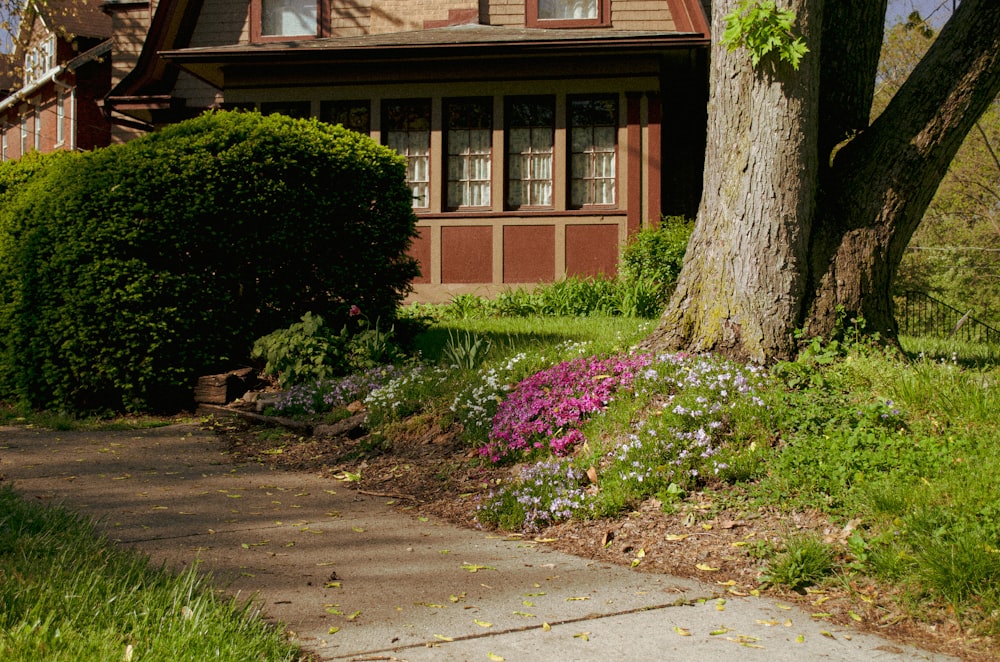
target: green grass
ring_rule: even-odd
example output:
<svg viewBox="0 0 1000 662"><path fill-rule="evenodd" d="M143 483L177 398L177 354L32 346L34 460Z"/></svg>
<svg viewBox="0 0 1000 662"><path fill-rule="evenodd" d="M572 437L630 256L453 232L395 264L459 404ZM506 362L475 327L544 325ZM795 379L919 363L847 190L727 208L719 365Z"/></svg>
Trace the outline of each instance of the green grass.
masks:
<svg viewBox="0 0 1000 662"><path fill-rule="evenodd" d="M220 597L194 566L179 576L152 566L144 556L118 549L77 515L58 507L45 507L24 501L9 488L0 489L0 658L8 662L121 660L126 659L171 662L182 660L298 660L301 655L278 630L260 620L255 606Z"/></svg>

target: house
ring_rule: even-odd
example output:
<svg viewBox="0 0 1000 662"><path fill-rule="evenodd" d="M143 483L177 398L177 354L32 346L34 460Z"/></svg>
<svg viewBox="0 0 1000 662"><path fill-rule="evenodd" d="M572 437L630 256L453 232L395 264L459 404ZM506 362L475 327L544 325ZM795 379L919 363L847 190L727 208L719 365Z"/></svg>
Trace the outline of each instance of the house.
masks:
<svg viewBox="0 0 1000 662"><path fill-rule="evenodd" d="M405 154L419 234L411 250L423 269L413 298L441 302L466 291L489 295L505 287L579 276L614 274L620 250L630 235L666 214L694 214L699 198L704 143L709 35L707 0L159 0L151 14L148 1L112 0L105 6L112 18L115 43L113 87L105 102L118 138L190 117L208 108L248 108L339 122Z"/></svg>
<svg viewBox="0 0 1000 662"><path fill-rule="evenodd" d="M16 159L29 151L86 150L108 145L111 139L111 127L103 111L103 101L111 86L111 20L101 9L101 0L84 0L63 4L36 2L31 0L24 13L12 62L0 83L0 160Z"/></svg>

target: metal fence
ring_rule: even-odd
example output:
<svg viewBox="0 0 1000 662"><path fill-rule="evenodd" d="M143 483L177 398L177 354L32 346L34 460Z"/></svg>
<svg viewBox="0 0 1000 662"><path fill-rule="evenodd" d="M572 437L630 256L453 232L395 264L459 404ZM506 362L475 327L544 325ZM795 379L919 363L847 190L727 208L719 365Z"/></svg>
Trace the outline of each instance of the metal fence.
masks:
<svg viewBox="0 0 1000 662"><path fill-rule="evenodd" d="M897 321L900 333L915 336L929 336L955 339L973 343L1000 344L1000 331L978 320L971 315L971 310L963 312L923 292L909 291L904 294L902 309L897 308Z"/></svg>

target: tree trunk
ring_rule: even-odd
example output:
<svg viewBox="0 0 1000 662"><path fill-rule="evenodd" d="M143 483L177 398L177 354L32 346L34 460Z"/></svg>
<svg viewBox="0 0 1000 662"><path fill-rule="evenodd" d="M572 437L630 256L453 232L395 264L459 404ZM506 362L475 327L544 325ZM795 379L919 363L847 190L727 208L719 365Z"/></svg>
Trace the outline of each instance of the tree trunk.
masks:
<svg viewBox="0 0 1000 662"><path fill-rule="evenodd" d="M805 325L810 335L831 335L839 313L865 318L866 330L894 340L897 330L891 299L891 286L902 256L962 141L1000 91L1000 4L994 0L964 0L921 62L878 119L840 151L823 179L812 247L811 301Z"/></svg>
<svg viewBox="0 0 1000 662"><path fill-rule="evenodd" d="M731 52L716 43L713 49L708 114L708 140L702 197L696 226L689 243L685 263L668 309L658 328L644 343L650 348L716 352L757 361L791 354L795 347L790 320L798 320L807 283L807 252L818 168L816 152L818 121L819 59L807 54L797 72L789 64L764 60L755 71L744 49ZM810 49L819 49L819 0L794 0L791 4ZM725 0L713 8L713 34L717 37L724 29L724 17L735 7L735 0Z"/></svg>
<svg viewBox="0 0 1000 662"><path fill-rule="evenodd" d="M889 340L896 337L890 287L904 250L964 137L1000 90L1000 4L995 0L964 0L920 64L876 122L866 127L876 73L874 55L881 42L885 0L832 2L799 0L790 3L810 50L797 73L780 64L773 75L750 69L747 54L714 44L703 199L678 285L657 330L644 342L648 348L719 352L757 361L785 358L795 354L794 330L804 327L809 336L834 336L840 316L865 318L867 332L877 331ZM735 0L726 0L717 11L713 34L721 34L721 18L731 10Z"/></svg>

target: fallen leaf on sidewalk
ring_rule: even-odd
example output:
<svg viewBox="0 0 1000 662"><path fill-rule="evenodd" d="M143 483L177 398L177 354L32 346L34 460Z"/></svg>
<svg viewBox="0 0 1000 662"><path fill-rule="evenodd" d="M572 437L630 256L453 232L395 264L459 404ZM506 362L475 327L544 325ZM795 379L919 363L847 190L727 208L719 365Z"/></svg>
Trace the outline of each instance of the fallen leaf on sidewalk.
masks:
<svg viewBox="0 0 1000 662"><path fill-rule="evenodd" d="M475 573L481 570L496 570L496 568L491 566L483 565L478 565L466 563L463 563L462 568L470 572Z"/></svg>

